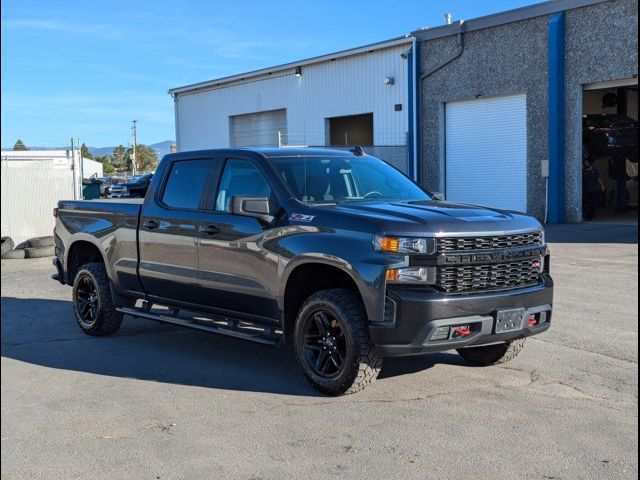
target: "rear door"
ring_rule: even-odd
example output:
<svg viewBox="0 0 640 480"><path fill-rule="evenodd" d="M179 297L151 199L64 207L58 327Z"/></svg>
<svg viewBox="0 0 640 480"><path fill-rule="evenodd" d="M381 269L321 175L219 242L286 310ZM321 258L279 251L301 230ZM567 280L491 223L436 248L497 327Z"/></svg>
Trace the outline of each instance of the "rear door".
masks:
<svg viewBox="0 0 640 480"><path fill-rule="evenodd" d="M199 250L200 285L203 291L202 299L208 307L251 316L253 320L274 323L280 319L277 305L277 279L278 255L275 243L268 240L275 230L255 218L231 214L231 199L235 196L264 196L273 198L272 188L258 165L251 160L239 158L226 158L218 188L213 190L207 211L203 214L200 228L198 232Z"/></svg>
<svg viewBox="0 0 640 480"><path fill-rule="evenodd" d="M150 191L142 211L139 233L140 264L139 269L141 280L145 290L152 299L164 299L185 303L198 303L198 270L197 231L216 166L215 159L187 159L175 161L168 165L162 183L157 191Z"/></svg>

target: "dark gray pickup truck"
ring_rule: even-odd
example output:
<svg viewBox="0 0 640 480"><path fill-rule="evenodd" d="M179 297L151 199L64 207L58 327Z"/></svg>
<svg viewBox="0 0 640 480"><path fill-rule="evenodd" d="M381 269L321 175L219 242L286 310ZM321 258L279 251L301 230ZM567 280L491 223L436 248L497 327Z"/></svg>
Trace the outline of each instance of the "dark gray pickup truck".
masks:
<svg viewBox="0 0 640 480"><path fill-rule="evenodd" d="M467 361L481 366L507 361L522 349L525 337L545 331L550 326L553 290L543 229L535 219L520 213L446 202L422 189L390 165L357 149L352 152L317 149L221 149L165 155L143 200L60 201L56 210L54 279L73 287L73 310L79 326L89 335L107 335L117 331L125 314L274 345L293 342L298 361L306 378L320 391L334 395L358 391L376 378L384 356L421 354L456 349Z"/></svg>

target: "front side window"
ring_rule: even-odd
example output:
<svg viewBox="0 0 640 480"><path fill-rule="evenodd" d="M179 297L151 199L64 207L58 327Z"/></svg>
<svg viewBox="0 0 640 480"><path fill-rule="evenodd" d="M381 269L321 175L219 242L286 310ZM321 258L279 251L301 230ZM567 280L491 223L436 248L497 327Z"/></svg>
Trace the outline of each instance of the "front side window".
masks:
<svg viewBox="0 0 640 480"><path fill-rule="evenodd" d="M293 194L299 201L309 204L336 203L354 201L394 201L427 200L431 198L428 194L401 173L383 161L372 156L354 157L320 157L308 156L310 157L279 157L270 159L278 174L287 185Z"/></svg>
<svg viewBox="0 0 640 480"><path fill-rule="evenodd" d="M269 185L260 171L253 163L245 160L234 160L227 160L220 183L215 208L218 211L222 211L231 212L231 201L234 196L255 196L270 197L271 190Z"/></svg>
<svg viewBox="0 0 640 480"><path fill-rule="evenodd" d="M203 188L207 178L211 164L211 160L186 160L174 162L171 167L162 198L162 202L169 207L174 208L196 210L200 208L200 200Z"/></svg>

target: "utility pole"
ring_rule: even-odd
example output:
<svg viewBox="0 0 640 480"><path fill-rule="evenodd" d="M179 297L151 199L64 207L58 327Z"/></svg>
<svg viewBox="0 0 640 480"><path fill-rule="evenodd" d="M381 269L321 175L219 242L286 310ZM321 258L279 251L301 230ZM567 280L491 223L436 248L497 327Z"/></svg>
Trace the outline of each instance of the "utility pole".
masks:
<svg viewBox="0 0 640 480"><path fill-rule="evenodd" d="M78 200L77 172L76 169L75 153L74 144L74 140L72 137L70 141L71 145L72 177L73 190L74 200Z"/></svg>
<svg viewBox="0 0 640 480"><path fill-rule="evenodd" d="M132 172L134 176L137 174L137 162L136 164L137 158L137 137L136 126L137 120L133 120L132 131L133 144L132 159Z"/></svg>
<svg viewBox="0 0 640 480"><path fill-rule="evenodd" d="M77 144L79 149L80 172L80 183L82 186L82 181L84 178L84 164L82 154L82 150L81 145L79 137L77 140Z"/></svg>

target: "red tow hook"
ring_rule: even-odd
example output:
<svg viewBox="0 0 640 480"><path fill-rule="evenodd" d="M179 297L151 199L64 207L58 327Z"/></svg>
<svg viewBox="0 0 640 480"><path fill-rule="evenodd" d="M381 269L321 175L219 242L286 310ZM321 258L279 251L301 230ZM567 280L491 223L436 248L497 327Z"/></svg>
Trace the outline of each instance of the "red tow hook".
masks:
<svg viewBox="0 0 640 480"><path fill-rule="evenodd" d="M469 336L472 332L471 328L466 327L463 327L459 328L454 328L453 335L455 338Z"/></svg>
<svg viewBox="0 0 640 480"><path fill-rule="evenodd" d="M529 317L528 321L528 325L531 326L535 326L539 323L537 318L535 317Z"/></svg>

